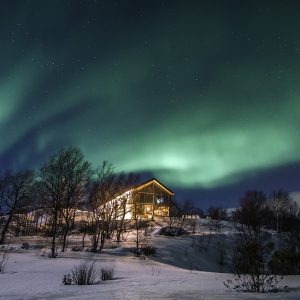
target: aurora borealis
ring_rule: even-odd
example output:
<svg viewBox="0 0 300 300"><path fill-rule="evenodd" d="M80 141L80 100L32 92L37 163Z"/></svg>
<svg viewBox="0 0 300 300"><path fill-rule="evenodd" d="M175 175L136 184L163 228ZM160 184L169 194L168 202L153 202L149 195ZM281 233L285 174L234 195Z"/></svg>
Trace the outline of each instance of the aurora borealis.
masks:
<svg viewBox="0 0 300 300"><path fill-rule="evenodd" d="M0 168L36 168L54 151L69 145L79 146L89 161L96 165L103 160L110 160L118 170L150 173L184 196L191 195L197 201L204 195L205 201L235 203L232 197L240 194L243 188L285 188L292 191L300 189L300 1L137 1L65 1L61 0L41 1L7 1L0 2Z"/></svg>

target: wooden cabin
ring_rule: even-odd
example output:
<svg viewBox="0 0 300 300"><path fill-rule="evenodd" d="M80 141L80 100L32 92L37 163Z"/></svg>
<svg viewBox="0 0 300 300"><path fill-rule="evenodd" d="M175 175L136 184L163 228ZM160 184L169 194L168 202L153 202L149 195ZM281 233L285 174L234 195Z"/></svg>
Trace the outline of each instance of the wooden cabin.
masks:
<svg viewBox="0 0 300 300"><path fill-rule="evenodd" d="M153 178L145 182L134 187L131 191L131 201L129 201L129 205L131 205L131 217L135 219L138 215L143 219L152 219L152 220L156 217L168 217L170 212L170 207L173 200L174 192L172 191L156 179Z"/></svg>

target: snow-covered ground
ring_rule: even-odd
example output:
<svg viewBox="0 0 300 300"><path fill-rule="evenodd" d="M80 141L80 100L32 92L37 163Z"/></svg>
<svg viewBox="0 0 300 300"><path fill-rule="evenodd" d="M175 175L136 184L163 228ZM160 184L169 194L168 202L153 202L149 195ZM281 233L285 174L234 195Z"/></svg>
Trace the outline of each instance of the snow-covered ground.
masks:
<svg viewBox="0 0 300 300"><path fill-rule="evenodd" d="M223 281L229 278L230 274L222 273L192 271L171 266L146 259L142 260L128 256L114 256L107 254L99 254L72 252L61 255L56 259L40 256L38 251L23 251L23 253L11 253L6 268L6 272L0 275L0 299L14 300L21 299L117 299L241 299L300 299L300 276L288 276L283 284L288 284L291 290L287 293L265 294L266 295L237 293L231 292L224 287ZM94 260L100 265L114 265L116 270L115 280L104 282L91 286L65 286L61 283L64 274L69 273L73 266L77 265L83 259Z"/></svg>
<svg viewBox="0 0 300 300"><path fill-rule="evenodd" d="M288 292L282 292L270 294L252 294L232 292L223 285L224 281L231 278L231 274L218 272L219 267L215 262L215 255L213 251L202 251L193 245L193 236L187 237L167 237L154 235L151 242L157 247L157 256L152 258L140 259L132 256L127 247L107 249L103 253L79 252L72 252L60 253L57 259L50 259L39 246L44 241L34 238L29 240L30 245L36 245L30 250L21 249L22 239L16 240L10 245L11 249L5 272L0 274L0 299L10 300L47 299L70 299L74 300L85 299L197 299L300 299L300 276L287 276L280 284L281 286L288 285ZM62 281L63 275L70 273L71 269L84 260L94 261L100 266L110 265L115 267L115 279L90 286L63 286ZM230 237L225 236L231 229L226 225L221 237L230 243ZM204 232L202 231L194 236L195 238ZM212 272L206 272L202 270L209 270ZM153 232L157 232L155 227Z"/></svg>

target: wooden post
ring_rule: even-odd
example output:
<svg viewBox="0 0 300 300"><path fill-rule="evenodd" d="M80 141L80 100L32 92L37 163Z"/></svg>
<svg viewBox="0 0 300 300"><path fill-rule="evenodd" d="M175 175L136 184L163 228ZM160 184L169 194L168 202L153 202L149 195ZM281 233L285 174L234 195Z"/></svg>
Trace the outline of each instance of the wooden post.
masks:
<svg viewBox="0 0 300 300"><path fill-rule="evenodd" d="M152 191L153 192L152 197L152 216L151 221L155 220L154 219L154 203L155 199L154 192L154 183L151 185L153 186Z"/></svg>

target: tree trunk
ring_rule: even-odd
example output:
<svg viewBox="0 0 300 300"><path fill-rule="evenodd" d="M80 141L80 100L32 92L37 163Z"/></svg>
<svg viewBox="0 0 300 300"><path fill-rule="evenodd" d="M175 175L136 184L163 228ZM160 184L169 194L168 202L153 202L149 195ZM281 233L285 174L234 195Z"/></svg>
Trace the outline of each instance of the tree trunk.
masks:
<svg viewBox="0 0 300 300"><path fill-rule="evenodd" d="M58 212L59 211L55 211L54 214L53 219L53 223L52 228L53 226L52 233L52 237L51 254L51 258L55 258L56 256L56 242L57 228Z"/></svg>
<svg viewBox="0 0 300 300"><path fill-rule="evenodd" d="M116 239L118 243L119 243L121 239L121 235L123 231L124 225L124 221L123 217L121 221L120 219L120 222L118 226L119 226L117 230L117 234Z"/></svg>
<svg viewBox="0 0 300 300"><path fill-rule="evenodd" d="M106 233L105 232L101 232L100 235L100 244L99 251L101 252L104 246Z"/></svg>
<svg viewBox="0 0 300 300"><path fill-rule="evenodd" d="M85 245L85 241L86 231L86 224L85 226L82 238L82 247L84 250Z"/></svg>
<svg viewBox="0 0 300 300"><path fill-rule="evenodd" d="M35 229L35 235L37 235L38 231L39 217L40 216L36 216Z"/></svg>
<svg viewBox="0 0 300 300"><path fill-rule="evenodd" d="M0 244L4 244L6 236L6 234L8 230L9 226L13 216L13 212L11 211L8 218L5 223L4 227L1 233L1 235Z"/></svg>
<svg viewBox="0 0 300 300"><path fill-rule="evenodd" d="M69 232L70 224L69 226L69 221L66 220L66 223L64 227L63 235L63 239L62 252L66 252L65 251L67 244L67 237Z"/></svg>
<svg viewBox="0 0 300 300"><path fill-rule="evenodd" d="M140 235L139 237L140 233L140 220L137 219L135 220L136 224L136 242L135 240L136 244L136 255L139 256L140 254Z"/></svg>
<svg viewBox="0 0 300 300"><path fill-rule="evenodd" d="M92 252L97 252L97 251L99 240L100 233L93 235L92 240Z"/></svg>
<svg viewBox="0 0 300 300"><path fill-rule="evenodd" d="M63 243L61 252L65 252L67 241L68 230L66 228L63 233Z"/></svg>
<svg viewBox="0 0 300 300"><path fill-rule="evenodd" d="M95 233L93 234L91 238L92 244L92 252L97 252L98 245L100 236L100 233L99 224L97 224L95 229Z"/></svg>
<svg viewBox="0 0 300 300"><path fill-rule="evenodd" d="M126 214L126 203L128 202L124 202L123 204L122 211L122 215L121 219L117 225L117 242L119 243L121 239L121 235L124 231L124 222Z"/></svg>

